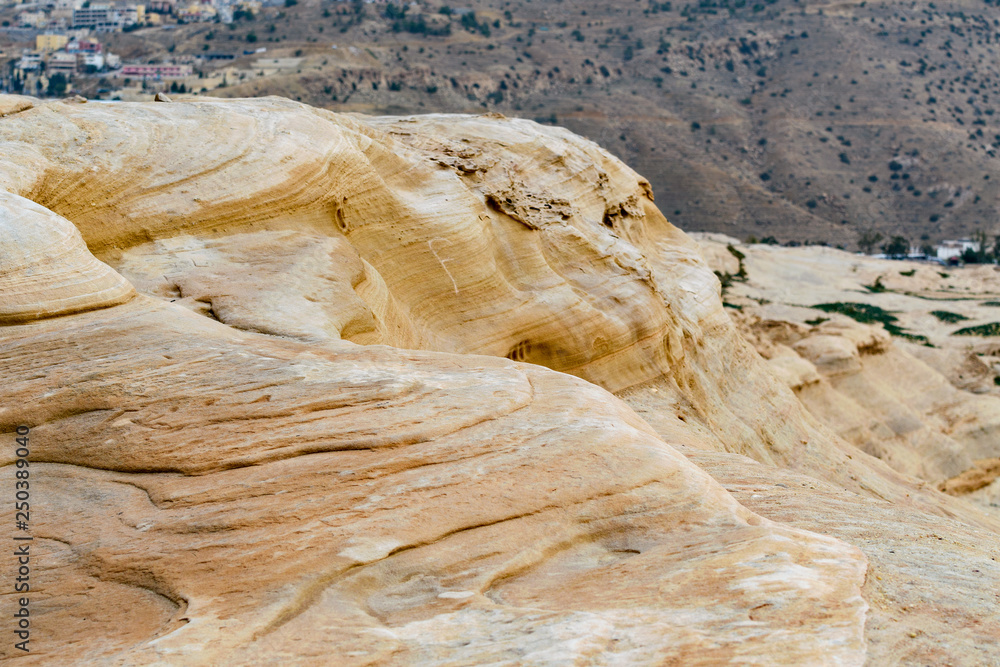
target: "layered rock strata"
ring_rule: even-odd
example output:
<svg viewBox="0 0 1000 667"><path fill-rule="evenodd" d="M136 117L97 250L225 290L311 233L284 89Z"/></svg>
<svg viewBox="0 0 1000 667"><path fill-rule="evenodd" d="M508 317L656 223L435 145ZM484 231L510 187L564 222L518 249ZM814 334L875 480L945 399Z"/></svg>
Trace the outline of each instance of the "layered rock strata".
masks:
<svg viewBox="0 0 1000 667"><path fill-rule="evenodd" d="M40 588L38 638L47 655L108 664L315 664L337 654L344 664L816 662L852 665L889 656L972 658L981 639L1000 629L996 602L983 592L998 583L996 520L867 454L820 423L737 331L718 298L718 283L695 244L660 215L644 180L595 145L560 129L496 117L348 118L279 99L128 104L50 103L2 97L0 125L0 251L19 260L3 268L5 319L0 320L0 432L31 425ZM941 640L929 606L902 602L916 578L950 604L959 642ZM774 475L768 502L745 490ZM913 526L934 526L935 543L905 534ZM899 643L916 628L928 636L908 648ZM911 559L887 557L893 539ZM955 577L932 565L935 558L964 574Z"/></svg>
<svg viewBox="0 0 1000 667"><path fill-rule="evenodd" d="M735 275L742 264L745 278L731 282L725 297L733 308L736 322L777 376L792 388L811 414L852 444L903 472L932 482L953 495L969 496L992 483L1000 431L1000 392L993 355L998 338L961 335L964 328L987 324L996 318L1000 287L995 266L943 267L926 263L869 258L828 248L779 248L744 244L714 234L699 237L710 264L721 274ZM996 514L996 491L986 490L975 495L981 506Z"/></svg>

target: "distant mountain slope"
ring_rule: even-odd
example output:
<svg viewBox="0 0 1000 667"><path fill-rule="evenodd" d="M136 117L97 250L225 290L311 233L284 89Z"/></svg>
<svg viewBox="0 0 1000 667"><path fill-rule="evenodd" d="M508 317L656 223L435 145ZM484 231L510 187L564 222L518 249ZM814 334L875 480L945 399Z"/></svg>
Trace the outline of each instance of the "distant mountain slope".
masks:
<svg viewBox="0 0 1000 667"><path fill-rule="evenodd" d="M662 212L687 230L721 231L740 238L773 236L779 241L819 241L853 248L860 230L873 229L885 235L903 234L916 246L981 231L999 234L997 172L1000 132L995 107L1000 79L996 58L1000 26L996 0L825 2L815 0L539 1L473 0L450 6L437 0L393 4L291 0L288 7L265 7L255 18L242 17L232 24L199 23L104 36L111 50L133 61L171 60L210 53L236 55L224 88L206 90L199 93L232 97L277 94L334 110L381 114L493 111L562 125L593 139L648 177ZM98 80L78 79L84 94L97 94ZM267 69L261 58L300 58ZM203 74L220 67L218 60L201 65ZM266 46L266 56L244 53Z"/></svg>

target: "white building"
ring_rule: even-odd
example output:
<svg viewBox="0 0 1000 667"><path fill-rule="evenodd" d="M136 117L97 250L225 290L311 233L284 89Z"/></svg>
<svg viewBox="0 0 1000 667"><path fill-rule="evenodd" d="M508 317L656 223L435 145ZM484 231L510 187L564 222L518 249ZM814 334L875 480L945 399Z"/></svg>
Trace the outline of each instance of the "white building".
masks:
<svg viewBox="0 0 1000 667"><path fill-rule="evenodd" d="M69 76L74 75L77 71L78 64L76 55L62 52L56 52L49 60L47 64L47 71L51 74L61 72Z"/></svg>
<svg viewBox="0 0 1000 667"><path fill-rule="evenodd" d="M123 27L138 24L143 20L143 9L135 6L131 5L123 8L116 8L113 13L114 22Z"/></svg>
<svg viewBox="0 0 1000 667"><path fill-rule="evenodd" d="M62 52L56 52L50 59L47 64L47 70L49 74L62 73L68 76L76 75L77 69L77 59L76 55Z"/></svg>
<svg viewBox="0 0 1000 667"><path fill-rule="evenodd" d="M23 53L18 64L18 68L23 71L32 71L40 69L42 60L42 55L35 53Z"/></svg>
<svg viewBox="0 0 1000 667"><path fill-rule="evenodd" d="M51 6L50 15L52 22L58 21L66 25L72 25L73 11L82 8L84 0L50 0L49 6Z"/></svg>
<svg viewBox="0 0 1000 667"><path fill-rule="evenodd" d="M48 15L44 12L24 12L18 15L17 19L20 27L29 28L43 28L47 26L49 21Z"/></svg>
<svg viewBox="0 0 1000 667"><path fill-rule="evenodd" d="M936 247L937 253L937 258L942 261L946 261L953 258L960 258L966 250L970 249L974 252L980 252L980 244L969 239L962 239L960 240L946 240Z"/></svg>
<svg viewBox="0 0 1000 667"><path fill-rule="evenodd" d="M74 26L88 28L98 31L115 31L127 26L143 23L145 17L144 6L129 5L124 7L118 7L107 4L92 4L86 8L74 9L72 13L72 22Z"/></svg>
<svg viewBox="0 0 1000 667"><path fill-rule="evenodd" d="M83 27L90 28L97 31L112 31L121 27L117 20L118 18L112 6L108 4L91 4L88 8L74 9L72 21L75 27Z"/></svg>
<svg viewBox="0 0 1000 667"><path fill-rule="evenodd" d="M82 65L85 68L92 68L98 71L104 69L105 63L104 55L100 53L83 53L78 55L78 63Z"/></svg>

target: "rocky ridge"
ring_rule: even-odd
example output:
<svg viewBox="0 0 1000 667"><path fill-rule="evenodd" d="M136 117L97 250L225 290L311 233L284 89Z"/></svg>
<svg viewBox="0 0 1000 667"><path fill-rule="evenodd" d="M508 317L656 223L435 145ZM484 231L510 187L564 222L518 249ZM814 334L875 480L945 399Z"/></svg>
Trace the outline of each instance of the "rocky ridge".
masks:
<svg viewBox="0 0 1000 667"><path fill-rule="evenodd" d="M32 426L39 571L37 638L49 658L71 652L90 664L311 664L334 652L348 664L635 663L988 661L1000 624L997 517L933 488L990 449L990 438L971 434L940 454L942 438L895 442L898 458L878 455L817 410L728 315L698 245L664 219L645 180L594 144L561 129L496 116L348 117L282 100L188 100L151 104L48 103L0 97L0 243L5 261L0 347L5 370L0 431ZM962 390L942 379L941 392L965 406Z"/></svg>

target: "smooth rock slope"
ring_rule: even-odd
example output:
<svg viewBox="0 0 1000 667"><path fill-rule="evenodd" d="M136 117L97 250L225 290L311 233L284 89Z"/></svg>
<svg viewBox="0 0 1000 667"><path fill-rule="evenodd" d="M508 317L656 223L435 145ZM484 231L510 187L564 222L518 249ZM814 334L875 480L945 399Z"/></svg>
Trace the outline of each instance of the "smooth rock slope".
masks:
<svg viewBox="0 0 1000 667"><path fill-rule="evenodd" d="M35 661L67 659L88 664L325 664L465 664L860 663L893 659L981 660L1000 627L997 591L997 519L864 452L809 411L732 323L697 245L663 219L644 180L597 146L561 129L492 117L348 118L279 99L110 104L0 99L0 129L0 281L0 360L0 432L31 426L34 523L39 556ZM744 490L771 478L766 494ZM933 525L933 543L917 530ZM928 466L945 465L927 450Z"/></svg>

